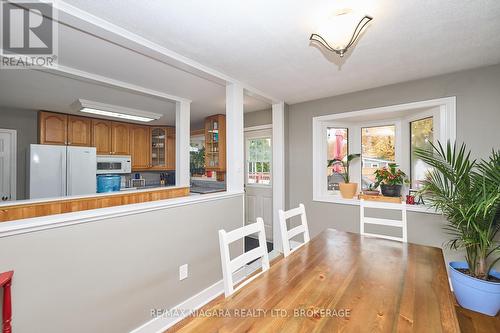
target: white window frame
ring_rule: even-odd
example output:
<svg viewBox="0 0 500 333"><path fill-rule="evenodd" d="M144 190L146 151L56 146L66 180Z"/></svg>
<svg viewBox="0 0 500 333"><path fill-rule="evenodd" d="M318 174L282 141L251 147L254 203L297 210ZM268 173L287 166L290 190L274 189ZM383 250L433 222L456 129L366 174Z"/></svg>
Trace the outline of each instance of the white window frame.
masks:
<svg viewBox="0 0 500 333"><path fill-rule="evenodd" d="M337 191L327 191L326 157L327 150L326 127L348 127L348 150L350 154L361 153L361 127L389 125L393 122L396 126L396 161L402 169L409 172L410 164L410 130L408 124L412 121L432 116L434 117L434 142L440 141L444 143L449 140L454 144L456 137L456 96L395 105L321 116L313 117L313 201L355 205L359 205L359 199L342 199ZM361 176L361 159L357 159L351 163L350 174L352 181L360 184ZM387 120L350 123L345 119L353 117L373 116L374 114L381 115L387 115ZM408 208L410 210L430 212L426 207L416 206ZM411 116L398 117L398 112L415 111Z"/></svg>

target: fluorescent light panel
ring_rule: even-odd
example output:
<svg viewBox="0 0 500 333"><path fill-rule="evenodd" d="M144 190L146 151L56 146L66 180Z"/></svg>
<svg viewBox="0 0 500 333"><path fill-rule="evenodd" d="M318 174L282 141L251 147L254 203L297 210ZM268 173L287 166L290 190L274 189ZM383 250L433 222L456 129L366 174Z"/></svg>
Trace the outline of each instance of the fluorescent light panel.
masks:
<svg viewBox="0 0 500 333"><path fill-rule="evenodd" d="M110 117L125 119L144 122L149 122L155 120L154 118L132 115L121 113L109 111L101 110L90 108L83 108L79 111L83 112L100 115Z"/></svg>
<svg viewBox="0 0 500 333"><path fill-rule="evenodd" d="M95 102L81 99L79 99L74 103L74 107L81 112L94 114L103 116L142 122L148 122L159 119L163 116L163 115L154 113L122 107Z"/></svg>

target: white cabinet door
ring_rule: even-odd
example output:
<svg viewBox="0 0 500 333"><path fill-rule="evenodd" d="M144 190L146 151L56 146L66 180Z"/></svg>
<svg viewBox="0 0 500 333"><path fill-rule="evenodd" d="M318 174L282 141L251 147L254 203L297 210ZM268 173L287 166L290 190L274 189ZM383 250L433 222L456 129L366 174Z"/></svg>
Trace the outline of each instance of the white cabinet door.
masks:
<svg viewBox="0 0 500 333"><path fill-rule="evenodd" d="M250 131L245 133L245 158L246 162L245 169L245 224L255 223L257 217L262 217L264 221L266 237L268 241L272 242L273 238L273 201L271 171L272 157L272 134L271 130L264 130L260 131Z"/></svg>
<svg viewBox="0 0 500 333"><path fill-rule="evenodd" d="M8 130L0 129L0 202L4 201L15 200L16 198L16 135L17 135L15 130Z"/></svg>

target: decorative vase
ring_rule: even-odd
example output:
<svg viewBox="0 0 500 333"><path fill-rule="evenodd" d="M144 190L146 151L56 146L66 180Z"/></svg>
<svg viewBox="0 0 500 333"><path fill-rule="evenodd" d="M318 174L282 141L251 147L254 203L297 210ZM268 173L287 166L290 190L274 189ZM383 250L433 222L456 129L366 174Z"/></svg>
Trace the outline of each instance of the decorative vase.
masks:
<svg viewBox="0 0 500 333"><path fill-rule="evenodd" d="M490 316L496 316L496 315L500 309L500 283L492 282L475 278L461 272L457 269L468 269L468 266L466 262L449 262L450 279L453 287L453 290L459 304L464 308ZM495 277L500 278L500 272L491 269L490 275Z"/></svg>
<svg viewBox="0 0 500 333"><path fill-rule="evenodd" d="M357 189L357 183L341 183L339 184L341 196L344 198L348 199L352 199L356 193Z"/></svg>
<svg viewBox="0 0 500 333"><path fill-rule="evenodd" d="M392 197L399 197L401 193L401 191L402 185L398 184L399 185L393 185L381 184L380 186L382 194L385 196Z"/></svg>

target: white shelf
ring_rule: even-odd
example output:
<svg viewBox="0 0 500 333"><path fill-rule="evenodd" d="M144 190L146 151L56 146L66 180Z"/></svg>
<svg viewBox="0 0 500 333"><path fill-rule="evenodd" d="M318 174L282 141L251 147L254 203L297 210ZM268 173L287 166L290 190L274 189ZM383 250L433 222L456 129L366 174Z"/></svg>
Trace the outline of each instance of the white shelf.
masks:
<svg viewBox="0 0 500 333"><path fill-rule="evenodd" d="M351 199L347 199L343 198L339 195L327 195L329 196L317 197L313 198L313 201L318 202L325 202L339 204L360 206L360 200L355 198ZM419 212L423 213L434 214L440 214L432 208L428 206L424 205L407 205L407 211ZM382 204L388 204L383 202L379 202ZM378 202L374 201L372 202L375 204Z"/></svg>

